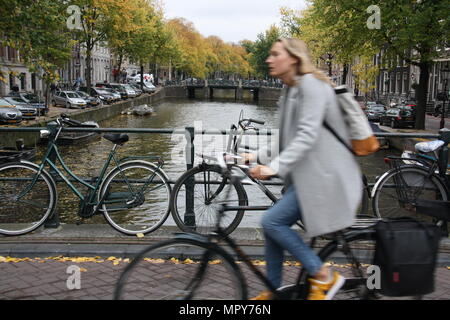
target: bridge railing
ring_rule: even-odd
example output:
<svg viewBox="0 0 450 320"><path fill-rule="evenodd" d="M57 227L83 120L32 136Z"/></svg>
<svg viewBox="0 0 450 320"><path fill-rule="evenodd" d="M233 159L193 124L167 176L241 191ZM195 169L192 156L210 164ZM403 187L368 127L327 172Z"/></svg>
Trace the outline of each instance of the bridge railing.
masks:
<svg viewBox="0 0 450 320"><path fill-rule="evenodd" d="M168 80L164 82L164 86L204 86L208 85L209 86L236 87L240 86L248 88L259 88L263 87L272 88L281 88L284 86L281 82L270 80L237 80L215 79L209 79L205 80L201 79L188 79L184 80Z"/></svg>
<svg viewBox="0 0 450 320"><path fill-rule="evenodd" d="M63 128L63 131L68 132L85 132L108 133L131 133L154 134L175 134L184 135L186 140L185 153L185 163L187 171L188 170L194 167L195 151L194 141L196 135L230 135L234 132L231 130L197 130L193 127L187 127L183 129L173 129L175 128L165 129L137 128L74 128ZM380 138L396 137L403 138L414 138L437 139L441 136L438 134L396 133L375 133L376 136ZM46 129L45 127L22 127L18 128L8 127L0 127L0 138L3 133L10 132L39 132ZM59 217L56 212L53 217L46 222L45 226L48 228L55 228L59 226ZM268 129L268 130L252 132L248 132L247 135L262 135L273 136L273 130ZM271 181L263 181L262 183L266 185L279 186L283 185L283 182ZM176 181L169 179L169 183L174 184ZM83 178L88 182L90 178ZM193 203L193 198L192 201L188 201L187 203ZM445 168L447 165L445 162Z"/></svg>

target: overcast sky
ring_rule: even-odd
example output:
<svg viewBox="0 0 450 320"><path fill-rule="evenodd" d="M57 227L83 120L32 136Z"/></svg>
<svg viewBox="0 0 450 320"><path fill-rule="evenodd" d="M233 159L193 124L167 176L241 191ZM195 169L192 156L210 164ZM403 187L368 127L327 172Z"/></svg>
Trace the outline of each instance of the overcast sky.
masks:
<svg viewBox="0 0 450 320"><path fill-rule="evenodd" d="M268 29L271 24L279 24L280 20L279 8L285 6L296 9L302 9L306 6L304 0L163 0L165 7L166 18L182 17L192 22L200 33L205 36L215 35L227 42L237 42L241 40L246 39L254 41L259 33L263 32Z"/></svg>

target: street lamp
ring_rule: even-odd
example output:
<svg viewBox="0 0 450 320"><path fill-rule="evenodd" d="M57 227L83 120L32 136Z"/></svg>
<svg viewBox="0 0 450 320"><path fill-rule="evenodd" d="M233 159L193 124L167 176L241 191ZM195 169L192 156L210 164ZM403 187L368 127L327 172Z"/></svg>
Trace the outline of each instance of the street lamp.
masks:
<svg viewBox="0 0 450 320"><path fill-rule="evenodd" d="M448 99L448 94L447 90L448 80L450 76L450 69L447 65L447 67L443 69L441 69L441 76L443 80L444 78L444 88L442 98L443 101L442 106L442 111L440 125L440 129L444 128L445 124L445 104Z"/></svg>

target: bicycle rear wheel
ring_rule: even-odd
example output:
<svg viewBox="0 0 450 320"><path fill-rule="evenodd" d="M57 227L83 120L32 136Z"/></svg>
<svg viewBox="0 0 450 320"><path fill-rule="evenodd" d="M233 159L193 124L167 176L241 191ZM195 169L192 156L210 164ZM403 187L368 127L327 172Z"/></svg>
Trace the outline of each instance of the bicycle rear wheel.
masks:
<svg viewBox="0 0 450 320"><path fill-rule="evenodd" d="M417 166L407 165L389 171L379 180L374 188L373 199L373 206L375 214L381 218L389 218L410 217L422 220L427 218L423 215L417 213L414 204L417 200L443 200L448 201L447 189L436 174L430 174L429 170Z"/></svg>
<svg viewBox="0 0 450 320"><path fill-rule="evenodd" d="M145 234L156 230L164 223L170 213L169 204L171 191L171 187L164 174L151 165L143 162L133 162L124 165L111 171L107 176L99 192L99 200L104 198L102 205L104 215L107 221L117 230L128 235Z"/></svg>
<svg viewBox="0 0 450 320"><path fill-rule="evenodd" d="M151 246L139 254L125 269L121 275L116 286L114 298L126 300L130 299L159 300L216 300L247 299L245 281L240 270L229 255L220 248L207 243L190 239L171 239Z"/></svg>
<svg viewBox="0 0 450 320"><path fill-rule="evenodd" d="M336 241L334 241L325 246L319 253L319 257L333 269L337 271L344 276L346 280L343 286L334 297L333 300L355 300L378 299L379 297L376 292L377 287L377 283L368 278L373 272L370 268L372 264L375 251L375 231L370 228L365 230L360 230L347 234L346 238L347 248Z"/></svg>
<svg viewBox="0 0 450 320"><path fill-rule="evenodd" d="M53 212L57 201L57 193L55 184L52 178L43 170L37 178L38 168L26 163L12 163L0 166L0 234L9 235L22 235L32 231L40 227Z"/></svg>
<svg viewBox="0 0 450 320"><path fill-rule="evenodd" d="M173 189L171 201L171 210L174 220L180 229L186 232L206 235L215 229L218 206L225 203L231 206L243 206L247 205L247 196L242 184L238 183L231 184L227 181L223 180L220 167L216 165L200 165L184 173L177 181ZM235 211L225 211L221 220L221 226L224 230L226 234L230 234L240 223L244 214L245 210L239 210ZM227 199L224 198L229 188L232 188L231 193ZM192 184L192 191L186 186ZM189 207L191 207L193 212L189 212ZM189 203L190 195L192 203Z"/></svg>

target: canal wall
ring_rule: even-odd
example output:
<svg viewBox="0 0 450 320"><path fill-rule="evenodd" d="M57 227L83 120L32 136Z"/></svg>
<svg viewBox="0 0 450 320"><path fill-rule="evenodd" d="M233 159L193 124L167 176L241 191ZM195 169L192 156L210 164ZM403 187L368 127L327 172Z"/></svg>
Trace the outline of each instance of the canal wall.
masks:
<svg viewBox="0 0 450 320"><path fill-rule="evenodd" d="M125 110L131 107L146 104L150 105L165 99L166 98L177 98L179 93L173 90L164 90L167 88L162 88L162 89L150 95L145 95L135 99L116 103L115 104L81 110L70 110L59 108L50 107L49 116L44 117L40 117L36 120L28 122L25 126L28 127L46 127L48 122L52 121L62 113L68 113L71 119L83 122L86 121L93 121L98 122L120 115ZM23 139L26 147L33 147L40 141L39 132L7 132L1 133L0 140L0 146L7 147L15 147L17 139Z"/></svg>

